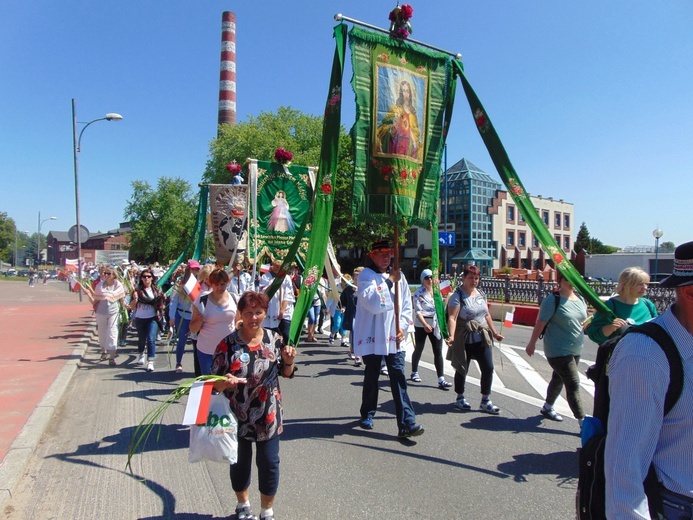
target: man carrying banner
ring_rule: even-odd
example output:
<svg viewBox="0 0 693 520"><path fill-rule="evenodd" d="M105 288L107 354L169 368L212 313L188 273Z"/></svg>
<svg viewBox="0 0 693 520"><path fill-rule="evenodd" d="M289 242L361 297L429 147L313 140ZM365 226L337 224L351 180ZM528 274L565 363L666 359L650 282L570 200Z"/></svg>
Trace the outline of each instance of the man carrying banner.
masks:
<svg viewBox="0 0 693 520"><path fill-rule="evenodd" d="M281 334L285 344L288 344L291 321L293 314L295 300L292 281L290 277L285 276L280 287L275 293L270 301L266 317L263 323L263 327ZM282 259L275 258L272 263L268 272L262 275L259 282L259 291L264 293L271 285L275 277L279 275L282 264Z"/></svg>
<svg viewBox="0 0 693 520"><path fill-rule="evenodd" d="M382 360L385 359L389 374L390 383L398 424L398 437L402 438L418 436L424 433L424 427L416 422L416 416L409 398L404 370L405 364L405 351L399 346L412 322L412 310L410 290L403 274L398 270L389 271L393 252L387 240L380 240L373 243L371 250L368 254L369 264L360 274L358 280L358 302L353 325L354 355L362 357L365 367L360 418L360 426L365 429L374 429L373 421L378 401L378 382ZM397 321L395 311L395 284L398 284L399 321Z"/></svg>

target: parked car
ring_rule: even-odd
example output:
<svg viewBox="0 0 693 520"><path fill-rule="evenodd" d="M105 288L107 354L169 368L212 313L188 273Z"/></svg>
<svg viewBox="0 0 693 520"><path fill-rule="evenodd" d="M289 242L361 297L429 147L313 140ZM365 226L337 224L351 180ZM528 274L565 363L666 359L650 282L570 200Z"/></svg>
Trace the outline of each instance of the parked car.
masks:
<svg viewBox="0 0 693 520"><path fill-rule="evenodd" d="M18 271L17 276L24 277L28 277L29 275L29 270L23 269Z"/></svg>
<svg viewBox="0 0 693 520"><path fill-rule="evenodd" d="M12 276L17 276L17 270L14 268L10 268L5 272L5 276L7 277Z"/></svg>

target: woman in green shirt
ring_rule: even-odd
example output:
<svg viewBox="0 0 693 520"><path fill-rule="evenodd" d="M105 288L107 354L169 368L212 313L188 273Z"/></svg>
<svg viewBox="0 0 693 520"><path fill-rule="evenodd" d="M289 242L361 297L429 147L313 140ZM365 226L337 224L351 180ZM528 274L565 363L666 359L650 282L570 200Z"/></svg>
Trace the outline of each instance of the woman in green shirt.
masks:
<svg viewBox="0 0 693 520"><path fill-rule="evenodd" d="M555 297L545 298L542 302L537 320L525 352L530 356L534 355L536 343L546 326L546 332L543 339L544 353L553 371L547 390L546 400L541 410L541 414L554 421L564 420L554 409L554 404L565 385L568 403L574 416L581 424L585 415L579 391L580 383L578 367L583 348L583 336L582 325L587 317L587 308L584 300L575 293L573 286L557 271L559 294L558 302Z"/></svg>
<svg viewBox="0 0 693 520"><path fill-rule="evenodd" d="M613 312L616 318L612 319L607 315L601 312L597 312L587 330L588 337L596 343L600 344L612 337L622 328L628 326L639 325L653 318L658 315L655 305L649 300L644 298L650 279L648 273L637 267L630 267L625 269L620 273L616 290L616 295L607 300L606 304Z"/></svg>

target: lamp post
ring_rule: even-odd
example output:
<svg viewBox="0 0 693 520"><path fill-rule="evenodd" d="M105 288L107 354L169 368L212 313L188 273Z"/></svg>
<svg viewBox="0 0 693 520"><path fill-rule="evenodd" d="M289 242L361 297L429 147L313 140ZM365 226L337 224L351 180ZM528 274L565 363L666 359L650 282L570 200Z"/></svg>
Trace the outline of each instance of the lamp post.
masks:
<svg viewBox="0 0 693 520"><path fill-rule="evenodd" d="M95 119L85 123L78 124L85 124L79 134L77 133L78 123L76 116L75 101L73 97L72 102L73 138L73 155L74 167L75 189L76 232L77 251L78 261L78 276L81 281L82 275L82 264L81 259L82 255L81 244L82 244L81 233L78 178L78 153L82 150L80 149L82 135L88 126L95 122L104 120L111 121L118 121L123 119L122 115L115 113L107 113L104 117ZM82 292L79 290L79 300L82 301Z"/></svg>
<svg viewBox="0 0 693 520"><path fill-rule="evenodd" d="M51 220L57 220L57 217L53 216L43 220L41 220L41 214L39 210L38 215L38 222L37 245L37 250L38 264L37 269L41 262L41 227L44 222Z"/></svg>
<svg viewBox="0 0 693 520"><path fill-rule="evenodd" d="M655 239L655 257L654 272L655 270L654 277L655 279L652 281L659 281L658 278L658 246L659 240L663 235L663 231L658 227L651 233Z"/></svg>

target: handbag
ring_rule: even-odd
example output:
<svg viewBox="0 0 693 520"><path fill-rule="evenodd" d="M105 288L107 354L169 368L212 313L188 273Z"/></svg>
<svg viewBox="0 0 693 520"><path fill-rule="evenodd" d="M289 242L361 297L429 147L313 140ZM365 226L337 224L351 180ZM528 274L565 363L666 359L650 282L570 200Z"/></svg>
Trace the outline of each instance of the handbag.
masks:
<svg viewBox="0 0 693 520"><path fill-rule="evenodd" d="M237 436L238 423L230 408L228 398L222 393L211 396L208 418L206 424L190 426L190 435L189 462L193 463L205 460L229 464L235 464L237 460L238 441Z"/></svg>

